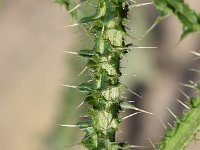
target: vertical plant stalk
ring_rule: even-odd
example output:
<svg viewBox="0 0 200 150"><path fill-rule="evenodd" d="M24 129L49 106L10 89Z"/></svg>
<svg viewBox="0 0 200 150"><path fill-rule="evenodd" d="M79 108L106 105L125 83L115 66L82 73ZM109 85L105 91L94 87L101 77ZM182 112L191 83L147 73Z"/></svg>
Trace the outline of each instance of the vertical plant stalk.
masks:
<svg viewBox="0 0 200 150"><path fill-rule="evenodd" d="M116 142L115 138L119 123L121 122L119 115L120 110L122 109L120 105L121 101L120 95L121 91L120 77L121 77L120 67L120 63L122 56L126 53L124 40L126 35L125 30L123 25L123 21L127 14L128 10L127 6L123 0L99 0L96 7L96 11L94 15L87 17L82 18L79 22L85 26L94 39L95 47L91 50L81 50L80 55L88 59L87 66L92 75L91 76L92 81L88 83L83 83L79 85L79 90L87 95L85 100L90 106L87 114L89 118L89 120L85 122L78 122L78 127L86 133L82 140L82 144L88 149L93 150L117 150L122 148L125 146L123 143L119 144ZM121 5L125 4L124 7Z"/></svg>
<svg viewBox="0 0 200 150"><path fill-rule="evenodd" d="M75 126L79 128L86 133L81 142L87 149L92 150L111 150L126 149L130 146L124 143L117 143L115 138L118 127L121 120L119 116L120 111L129 105L129 104L121 100L121 87L120 78L122 74L120 71L120 63L122 58L127 52L127 48L124 41L126 36L126 32L123 23L126 20L128 11L129 3L124 0L90 0L90 3L96 2L95 11L93 15L82 18L78 23L86 28L89 34L93 37L94 41L94 45L93 49L86 49L80 50L79 55L83 57L87 58L87 67L91 75L91 81L89 82L83 83L78 86L79 90L86 95L84 102L86 102L90 105L87 112L88 120L83 122L78 122ZM82 3L88 3L89 6L89 0L83 0Z"/></svg>

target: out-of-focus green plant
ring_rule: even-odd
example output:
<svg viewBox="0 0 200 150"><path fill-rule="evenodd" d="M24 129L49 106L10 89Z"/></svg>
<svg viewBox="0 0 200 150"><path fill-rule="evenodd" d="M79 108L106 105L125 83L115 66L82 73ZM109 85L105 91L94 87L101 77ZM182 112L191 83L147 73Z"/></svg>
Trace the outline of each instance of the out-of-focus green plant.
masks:
<svg viewBox="0 0 200 150"><path fill-rule="evenodd" d="M184 0L154 0L154 3L156 7L159 11L160 12L160 16L158 20L161 20L165 18L165 16L173 14L171 15L173 15L177 16L181 23L183 27L183 33L181 37L182 39L184 38L191 33L196 32L200 32L200 15L191 9L188 4L184 3Z"/></svg>

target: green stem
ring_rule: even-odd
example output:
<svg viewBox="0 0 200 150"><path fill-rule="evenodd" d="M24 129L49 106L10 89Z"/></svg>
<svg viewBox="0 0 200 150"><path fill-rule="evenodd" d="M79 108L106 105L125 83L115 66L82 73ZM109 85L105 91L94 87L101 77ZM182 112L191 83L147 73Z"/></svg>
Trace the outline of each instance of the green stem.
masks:
<svg viewBox="0 0 200 150"><path fill-rule="evenodd" d="M172 128L166 130L165 135L161 142L159 148L156 150L184 150L190 141L195 140L195 137L197 133L200 129L200 97L195 97L190 99L190 109L186 112L180 117L178 117L176 123L177 123L176 127Z"/></svg>
<svg viewBox="0 0 200 150"><path fill-rule="evenodd" d="M92 36L93 36L95 44L94 48L91 50L81 50L79 54L89 59L88 60L87 66L92 73L91 77L92 81L88 83L83 83L79 85L79 89L87 95L85 100L90 106L88 113L89 120L85 122L86 126L80 126L81 129L86 132L86 134L81 143L88 149L95 150L116 150L122 148L125 144L120 144L116 143L115 139L115 135L118 128L120 122L119 113L122 108L120 106L121 100L120 96L121 90L120 78L121 76L120 67L120 63L122 56L126 53L124 41L125 37L125 32L123 24L123 20L126 16L127 12L128 11L126 7L122 8L123 1L109 0L99 0L98 6L96 8L96 13L92 16L81 18L80 23L84 24Z"/></svg>

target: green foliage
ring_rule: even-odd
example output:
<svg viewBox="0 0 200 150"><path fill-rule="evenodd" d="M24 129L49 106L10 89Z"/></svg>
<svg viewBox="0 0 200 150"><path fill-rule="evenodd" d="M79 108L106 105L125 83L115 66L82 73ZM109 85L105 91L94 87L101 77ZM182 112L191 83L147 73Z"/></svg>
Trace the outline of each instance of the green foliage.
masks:
<svg viewBox="0 0 200 150"><path fill-rule="evenodd" d="M200 32L200 14L198 14L194 11L185 3L184 4L184 0L154 0L154 3L156 7L160 12L160 16L158 19L159 21L163 19L165 16L173 14L173 15L177 16L181 23L183 27L183 33L181 37L182 40L184 38L191 33L196 32Z"/></svg>

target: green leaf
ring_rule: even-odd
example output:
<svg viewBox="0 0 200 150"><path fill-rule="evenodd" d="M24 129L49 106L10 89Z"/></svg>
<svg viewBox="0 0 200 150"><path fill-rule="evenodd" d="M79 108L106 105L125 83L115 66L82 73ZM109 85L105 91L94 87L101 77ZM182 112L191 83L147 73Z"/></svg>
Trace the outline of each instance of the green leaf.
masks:
<svg viewBox="0 0 200 150"><path fill-rule="evenodd" d="M200 14L197 13L189 7L189 5L183 2L185 1L182 0L154 0L154 3L156 7L160 12L161 16L174 15L178 18L181 23L183 27L183 32L181 36L181 40L183 39L190 34L196 32L200 32Z"/></svg>

